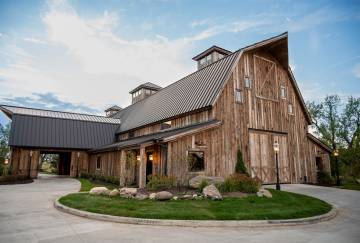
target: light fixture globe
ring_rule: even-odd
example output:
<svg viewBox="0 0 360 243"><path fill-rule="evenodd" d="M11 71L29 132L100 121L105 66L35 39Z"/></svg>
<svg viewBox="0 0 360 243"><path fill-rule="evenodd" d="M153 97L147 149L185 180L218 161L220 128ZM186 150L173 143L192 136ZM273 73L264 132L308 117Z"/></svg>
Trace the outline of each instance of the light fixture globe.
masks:
<svg viewBox="0 0 360 243"><path fill-rule="evenodd" d="M280 146L277 140L275 140L273 146L273 148L276 154L277 152L278 154Z"/></svg>

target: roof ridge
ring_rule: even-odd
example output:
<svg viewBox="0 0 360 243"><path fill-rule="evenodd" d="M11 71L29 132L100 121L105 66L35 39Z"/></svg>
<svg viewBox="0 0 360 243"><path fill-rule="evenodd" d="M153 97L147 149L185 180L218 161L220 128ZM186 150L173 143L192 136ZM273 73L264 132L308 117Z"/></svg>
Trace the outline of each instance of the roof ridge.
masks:
<svg viewBox="0 0 360 243"><path fill-rule="evenodd" d="M107 118L119 120L119 118L114 118L105 116L90 114L74 112L63 111L55 110L45 109L29 107L21 106L10 105L4 104L0 104L0 107L9 107L18 108L34 110L45 111L54 112L63 113L72 114L88 116L99 117L103 118Z"/></svg>

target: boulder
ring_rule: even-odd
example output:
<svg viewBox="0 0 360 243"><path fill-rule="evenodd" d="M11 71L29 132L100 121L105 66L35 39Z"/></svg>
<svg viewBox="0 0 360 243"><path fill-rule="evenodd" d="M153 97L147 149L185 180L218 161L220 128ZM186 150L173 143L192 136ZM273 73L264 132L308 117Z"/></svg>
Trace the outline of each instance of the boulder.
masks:
<svg viewBox="0 0 360 243"><path fill-rule="evenodd" d="M149 198L150 197L146 194L142 193L137 193L135 197L135 199L140 200L144 200Z"/></svg>
<svg viewBox="0 0 360 243"><path fill-rule="evenodd" d="M204 188L203 189L203 193L204 197L209 198L213 200L222 200L222 196L220 192L218 190L215 185L211 184L212 185L207 186Z"/></svg>
<svg viewBox="0 0 360 243"><path fill-rule="evenodd" d="M156 193L152 193L149 195L149 199L154 200L156 195Z"/></svg>
<svg viewBox="0 0 360 243"><path fill-rule="evenodd" d="M110 191L110 190L105 187L95 187L91 189L89 193L91 195L109 195Z"/></svg>
<svg viewBox="0 0 360 243"><path fill-rule="evenodd" d="M120 195L125 196L136 196L137 192L137 188L131 188L123 187L125 188L121 188L120 191Z"/></svg>
<svg viewBox="0 0 360 243"><path fill-rule="evenodd" d="M162 191L157 193L156 192L155 199L160 201L164 200L168 200L172 199L173 196L172 193L171 193L167 191Z"/></svg>
<svg viewBox="0 0 360 243"><path fill-rule="evenodd" d="M195 188L195 189L199 188L199 184L200 185L202 181L206 181L209 184L215 184L222 183L224 182L224 178L220 177L216 177L204 176L198 175L200 176L193 177L193 178L189 180L189 185L191 188Z"/></svg>
<svg viewBox="0 0 360 243"><path fill-rule="evenodd" d="M257 196L260 197L272 198L272 194L270 193L271 192L265 189L261 189L257 192Z"/></svg>
<svg viewBox="0 0 360 243"><path fill-rule="evenodd" d="M118 189L112 189L114 190L110 191L109 196L112 197L118 196L120 194Z"/></svg>
<svg viewBox="0 0 360 243"><path fill-rule="evenodd" d="M171 199L174 200L178 200L178 196L175 196Z"/></svg>
<svg viewBox="0 0 360 243"><path fill-rule="evenodd" d="M360 179L356 179L356 181L359 185L360 183Z"/></svg>

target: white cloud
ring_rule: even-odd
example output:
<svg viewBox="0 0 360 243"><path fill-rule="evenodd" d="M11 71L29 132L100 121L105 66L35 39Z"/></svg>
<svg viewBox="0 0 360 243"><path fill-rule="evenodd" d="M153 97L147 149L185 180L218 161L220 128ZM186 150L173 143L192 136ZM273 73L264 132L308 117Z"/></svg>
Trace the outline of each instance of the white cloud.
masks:
<svg viewBox="0 0 360 243"><path fill-rule="evenodd" d="M24 39L25 41L37 44L46 44L46 42L36 38L30 37L25 37Z"/></svg>
<svg viewBox="0 0 360 243"><path fill-rule="evenodd" d="M360 63L358 64L354 67L353 72L355 76L355 77L360 78Z"/></svg>
<svg viewBox="0 0 360 243"><path fill-rule="evenodd" d="M164 86L175 81L194 70L195 65L187 56L196 38L191 37L170 40L165 37L157 36L151 39L128 40L120 35L114 33L113 28L120 23L117 14L110 12L105 12L101 17L86 19L79 16L74 9L65 2L60 1L50 4L50 10L43 15L43 22L46 28L47 37L46 42L50 45L45 45L41 48L26 48L20 44L5 47L9 61L6 66L0 66L0 96L5 97L9 94L15 94L19 96L29 96L35 92L51 92L64 101L82 104L85 103L92 107L101 109L110 104L118 104L124 106L129 104L130 98L128 91L143 82L152 82ZM43 41L33 38L26 38L26 42L36 45Z"/></svg>

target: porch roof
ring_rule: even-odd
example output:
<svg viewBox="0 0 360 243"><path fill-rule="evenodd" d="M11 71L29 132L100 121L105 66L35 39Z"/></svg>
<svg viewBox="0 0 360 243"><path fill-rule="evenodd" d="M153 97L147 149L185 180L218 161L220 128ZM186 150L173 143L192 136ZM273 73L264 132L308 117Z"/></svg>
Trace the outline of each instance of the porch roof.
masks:
<svg viewBox="0 0 360 243"><path fill-rule="evenodd" d="M119 150L123 148L127 148L138 147L145 144L149 145L153 144L157 142L166 142L176 138L180 136L183 136L209 129L214 128L222 124L217 120L212 120L210 121L194 124L184 127L179 128L167 129L163 131L151 134L133 138L121 141L116 143L110 144L96 148L90 151L95 153L98 152L103 152L108 151Z"/></svg>

